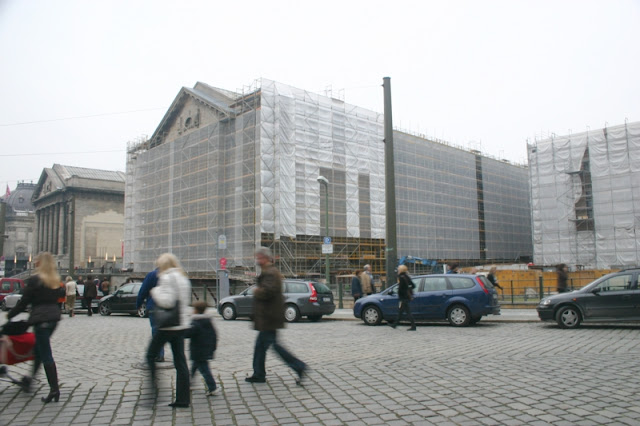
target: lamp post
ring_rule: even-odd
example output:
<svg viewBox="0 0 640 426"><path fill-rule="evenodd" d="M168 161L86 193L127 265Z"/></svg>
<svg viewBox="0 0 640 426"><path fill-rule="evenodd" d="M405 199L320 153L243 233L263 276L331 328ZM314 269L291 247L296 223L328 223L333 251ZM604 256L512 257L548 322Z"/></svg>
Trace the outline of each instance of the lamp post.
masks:
<svg viewBox="0 0 640 426"><path fill-rule="evenodd" d="M328 237L329 235L329 207L328 186L329 182L327 178L323 176L319 176L317 179L318 182L325 187L325 236ZM329 253L325 253L325 278L327 286L330 286L330 258ZM338 286L339 309L343 309L342 290L342 286L339 281Z"/></svg>

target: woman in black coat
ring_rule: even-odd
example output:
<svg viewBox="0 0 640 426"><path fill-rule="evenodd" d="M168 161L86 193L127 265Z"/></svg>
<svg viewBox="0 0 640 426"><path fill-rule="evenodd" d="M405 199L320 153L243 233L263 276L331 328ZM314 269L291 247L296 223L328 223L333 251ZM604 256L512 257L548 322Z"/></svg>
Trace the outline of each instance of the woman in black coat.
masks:
<svg viewBox="0 0 640 426"><path fill-rule="evenodd" d="M65 287L60 287L61 279L57 272L54 258L49 252L43 252L36 257L35 264L37 273L28 279L22 297L15 307L6 315L10 319L27 309L28 304L32 306L28 322L33 327L35 335L34 363L31 376L24 376L20 384L25 393L31 391L31 384L41 364L43 364L50 388L49 396L41 398L44 403L48 403L52 401L58 402L60 394L59 390L56 365L51 350L50 339L61 317L61 312L58 305L58 299L65 296Z"/></svg>
<svg viewBox="0 0 640 426"><path fill-rule="evenodd" d="M363 271L357 269L354 273L354 277L352 278L351 287L351 292L354 299L354 302L358 300L362 295L362 289L361 282L359 277L361 272Z"/></svg>
<svg viewBox="0 0 640 426"><path fill-rule="evenodd" d="M416 329L415 323L410 308L410 302L413 298L413 292L415 285L408 274L406 265L400 265L398 268L398 279L399 283L398 288L398 296L400 305L398 315L396 322L392 324L393 329L400 322L402 315L405 311L409 318L412 326L407 331L415 331Z"/></svg>

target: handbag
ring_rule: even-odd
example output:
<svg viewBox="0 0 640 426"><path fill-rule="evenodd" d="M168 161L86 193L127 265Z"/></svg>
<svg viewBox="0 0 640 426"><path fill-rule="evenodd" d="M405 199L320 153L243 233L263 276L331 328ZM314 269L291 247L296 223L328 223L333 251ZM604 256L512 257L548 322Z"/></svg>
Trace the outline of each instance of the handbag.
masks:
<svg viewBox="0 0 640 426"><path fill-rule="evenodd" d="M171 308L163 308L156 305L153 312L154 320L158 329L179 326L180 324L180 305L179 300L176 300L175 305Z"/></svg>

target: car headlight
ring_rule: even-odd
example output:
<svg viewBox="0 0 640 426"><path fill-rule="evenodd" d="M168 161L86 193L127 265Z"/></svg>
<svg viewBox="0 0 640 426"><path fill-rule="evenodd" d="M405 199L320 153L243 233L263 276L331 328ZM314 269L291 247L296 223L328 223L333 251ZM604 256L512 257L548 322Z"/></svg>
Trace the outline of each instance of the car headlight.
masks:
<svg viewBox="0 0 640 426"><path fill-rule="evenodd" d="M551 303L551 299L547 298L548 299L543 299L540 303L540 304L545 306L550 304Z"/></svg>

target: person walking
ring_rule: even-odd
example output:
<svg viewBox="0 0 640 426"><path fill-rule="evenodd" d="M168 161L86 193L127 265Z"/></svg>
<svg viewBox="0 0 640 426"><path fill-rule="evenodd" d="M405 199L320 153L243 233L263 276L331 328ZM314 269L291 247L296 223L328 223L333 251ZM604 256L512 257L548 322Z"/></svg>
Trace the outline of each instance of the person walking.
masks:
<svg viewBox="0 0 640 426"><path fill-rule="evenodd" d="M87 315L91 317L93 313L92 306L92 302L97 296L97 286L91 276L88 276L87 280L84 286L84 291L83 295L87 309Z"/></svg>
<svg viewBox="0 0 640 426"><path fill-rule="evenodd" d="M149 345L146 356L151 374L151 378L154 388L157 384L155 360L160 349L167 342L171 346L176 374L176 392L175 401L168 405L174 408L188 408L190 404L190 393L189 372L184 351L184 339L186 330L190 328L190 312L189 305L191 301L191 284L178 260L173 254L165 253L158 258L157 265L158 285L151 290L151 295L157 308L169 309L177 307L179 311L179 324L174 326L164 326L158 323L158 328Z"/></svg>
<svg viewBox="0 0 640 426"><path fill-rule="evenodd" d="M212 316L206 314L207 304L203 301L198 301L193 304L194 312L191 323L191 327L186 333L185 337L190 339L190 354L192 362L191 370L190 374L192 379L195 375L196 371L199 371L203 377L207 386L206 396L214 395L218 388L209 368L208 360L213 359L213 355L217 347L217 336L213 322Z"/></svg>
<svg viewBox="0 0 640 426"><path fill-rule="evenodd" d="M410 302L413 298L413 292L415 285L408 274L406 265L400 265L398 268L398 278L399 282L398 291L399 302L400 304L397 321L392 324L391 325L394 329L401 320L403 313L406 313L411 322L411 326L407 331L416 331L415 323L410 308Z"/></svg>
<svg viewBox="0 0 640 426"><path fill-rule="evenodd" d="M110 286L110 282L107 277L108 276L104 276L102 281L100 284L100 289L103 294L103 296L105 296L109 295L110 291L109 292Z"/></svg>
<svg viewBox="0 0 640 426"><path fill-rule="evenodd" d="M358 277L360 280L361 287L362 291L363 294L370 295L374 293L373 288L370 277L369 276L365 271L361 271L358 275Z"/></svg>
<svg viewBox="0 0 640 426"><path fill-rule="evenodd" d="M567 287L568 277L568 266L562 262L561 264L557 265L556 269L557 275L557 293L563 293L568 291Z"/></svg>
<svg viewBox="0 0 640 426"><path fill-rule="evenodd" d="M71 317L75 316L74 310L75 306L76 297L77 289L77 285L75 281L73 281L72 277L68 276L66 280L65 286L66 296L66 310L70 318Z"/></svg>
<svg viewBox="0 0 640 426"><path fill-rule="evenodd" d="M449 267L448 271L445 273L450 274L457 274L459 273L458 268L459 270L459 264L456 262L455 262L448 265Z"/></svg>
<svg viewBox="0 0 640 426"><path fill-rule="evenodd" d="M362 298L362 289L360 280L359 275L363 272L360 270L356 270L352 279L351 286L351 293L353 297L355 303L361 296Z"/></svg>
<svg viewBox="0 0 640 426"><path fill-rule="evenodd" d="M153 311L154 309L154 302L150 292L158 284L157 268L156 268L145 276L136 300L136 309L140 309L146 302L146 309L150 324L152 337L157 333L157 328ZM156 356L155 362L165 362L165 355L164 344L159 350Z"/></svg>
<svg viewBox="0 0 640 426"><path fill-rule="evenodd" d="M284 327L284 299L282 289L282 276L273 263L273 256L271 250L265 247L261 247L255 252L256 261L261 270L260 274L257 278L257 286L253 293L254 298L253 311L254 328L259 331L255 344L253 360L253 375L245 378L245 381L252 383L266 383L266 371L265 367L266 353L269 347L273 345L274 349L287 365L298 374L297 384L301 386L303 377L307 368L306 364L294 356L277 342L277 330Z"/></svg>
<svg viewBox="0 0 640 426"><path fill-rule="evenodd" d="M373 275L371 271L371 266L368 264L366 264L363 269L364 269L364 272L368 275L370 284L371 285L372 293L376 293L376 290L375 283Z"/></svg>
<svg viewBox="0 0 640 426"><path fill-rule="evenodd" d="M498 284L498 281L495 274L496 274L497 268L496 266L492 266L489 271L489 274L487 275L487 279L491 282L493 286L498 288L502 290L503 292L503 288Z"/></svg>
<svg viewBox="0 0 640 426"><path fill-rule="evenodd" d="M31 376L24 376L19 384L24 392L30 392L32 382L36 375L41 364L43 365L50 388L49 394L41 399L45 404L53 401L58 402L60 395L56 365L52 353L50 339L61 318L61 312L58 305L58 298L65 295L65 289L60 287L61 278L58 274L54 257L49 252L42 252L35 258L36 274L27 279L25 288L22 297L14 308L8 312L7 318L10 319L27 309L31 304L31 310L28 321L33 327L35 335L34 362L32 367Z"/></svg>

